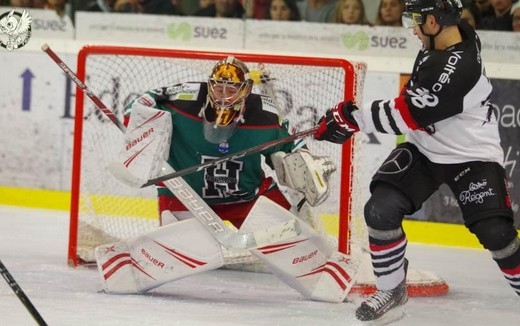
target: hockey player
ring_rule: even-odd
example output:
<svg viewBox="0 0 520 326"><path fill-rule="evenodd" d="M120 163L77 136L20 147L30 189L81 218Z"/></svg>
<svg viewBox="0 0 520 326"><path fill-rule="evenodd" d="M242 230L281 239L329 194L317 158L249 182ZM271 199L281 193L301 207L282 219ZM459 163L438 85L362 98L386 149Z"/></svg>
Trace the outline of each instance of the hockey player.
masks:
<svg viewBox="0 0 520 326"><path fill-rule="evenodd" d="M247 67L242 61L231 56L218 62L213 68L207 82L187 82L150 91L137 98L127 107L125 118L127 143L121 153L126 168L135 172L152 170L151 176L156 175L165 159L176 170L183 169L289 135L287 123L281 121L271 98L252 93L253 80ZM278 182L301 192L312 206L322 202L328 195L327 180L335 168L329 158L312 156L304 147L303 141L296 141L254 154L230 160L183 177L187 183L219 217L230 222L241 231L249 232L294 218L290 204L271 177L266 177L262 167L262 159L276 171ZM123 241L101 246L96 249L96 260L103 278L105 290L111 293L140 293L177 279L220 267L224 264L220 245L193 215L198 213L198 207L188 207L163 184L158 184L158 201L162 227L147 234ZM334 250L326 240L301 221L303 232L295 238L266 248L260 248L251 252L269 266L273 273L308 299L337 302L343 301L354 281L355 265L348 262L347 257Z"/></svg>
<svg viewBox="0 0 520 326"><path fill-rule="evenodd" d="M398 314L407 299L405 284L407 265L405 254L407 240L402 227L403 218L419 209L424 201L444 182L454 193L462 212L465 225L489 251L515 293L520 295L520 241L513 223L513 214L508 193L497 121L490 103L492 87L482 64L480 41L474 30L465 22L459 20L462 7L460 0L407 0L403 20L422 42L423 47L418 54L409 80L395 99L374 101L361 109L351 102L341 103L326 112L315 135L315 139L344 144L356 131L406 135L406 142L397 146L377 171L370 184L371 196L364 208L365 220L368 228L371 257L378 291L361 304L356 311L356 317L362 321L390 318L390 314Z"/></svg>

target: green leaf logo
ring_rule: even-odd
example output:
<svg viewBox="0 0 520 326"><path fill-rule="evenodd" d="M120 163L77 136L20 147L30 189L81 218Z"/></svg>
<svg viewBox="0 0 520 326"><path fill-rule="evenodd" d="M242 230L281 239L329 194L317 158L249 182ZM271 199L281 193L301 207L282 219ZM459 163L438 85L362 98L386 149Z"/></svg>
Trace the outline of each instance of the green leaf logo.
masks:
<svg viewBox="0 0 520 326"><path fill-rule="evenodd" d="M350 49L355 49L357 45L357 49L361 51L366 50L369 46L369 37L367 33L365 32L360 31L353 34L349 32L344 34L343 37L343 44L345 48Z"/></svg>
<svg viewBox="0 0 520 326"><path fill-rule="evenodd" d="M183 22L184 23L176 24L171 24L166 27L166 33L169 38L174 39L179 39L183 41L187 41L191 40L192 34L192 29L190 24Z"/></svg>

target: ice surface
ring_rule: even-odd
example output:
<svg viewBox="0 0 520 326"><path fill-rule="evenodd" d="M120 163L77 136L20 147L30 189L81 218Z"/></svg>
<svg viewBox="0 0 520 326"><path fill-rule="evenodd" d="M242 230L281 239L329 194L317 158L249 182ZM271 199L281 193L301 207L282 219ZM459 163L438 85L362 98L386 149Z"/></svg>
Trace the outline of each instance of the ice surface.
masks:
<svg viewBox="0 0 520 326"><path fill-rule="evenodd" d="M296 292L269 274L264 274L219 270L183 279L158 288L146 295L110 295L98 293L101 284L96 270L85 268L74 269L67 266L66 262L68 227L68 213L61 211L39 210L5 206L0 206L0 258L15 279L49 325L158 325L201 326L234 325L303 326L312 325L335 326L362 325L354 320L353 313L362 298L355 296L349 297L350 302L335 304L306 301ZM430 270L445 279L451 288L448 296L425 298L411 298L406 307L406 317L392 325L492 325L497 326L520 325L520 298L514 295L486 251L426 245L410 244L407 255L413 268ZM34 320L4 280L0 278L0 325L36 325Z"/></svg>

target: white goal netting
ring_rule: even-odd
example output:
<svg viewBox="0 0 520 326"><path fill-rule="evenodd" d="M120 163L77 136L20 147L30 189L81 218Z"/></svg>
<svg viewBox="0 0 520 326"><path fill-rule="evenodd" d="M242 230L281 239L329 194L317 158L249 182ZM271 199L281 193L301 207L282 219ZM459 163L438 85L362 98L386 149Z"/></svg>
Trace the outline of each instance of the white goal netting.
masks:
<svg viewBox="0 0 520 326"><path fill-rule="evenodd" d="M117 155L123 144L123 137L120 130L109 121L82 92L78 92L76 106L70 235L69 240L69 264L74 266L93 262L93 251L96 246L138 235L158 227L159 221L155 187L135 189L118 182L105 168ZM122 120L122 110L132 99L146 91L187 81L206 81L215 62L231 54L202 52L97 46L83 48L78 55L78 75L96 96ZM237 58L245 62L254 74L268 73L270 81L267 85L259 83L254 86L253 92L262 93L272 97L282 117L289 120L292 128L297 132L314 127L325 110L345 99L354 99L359 105L362 101L362 93L366 65L341 59L235 54ZM368 185L357 177L363 169L363 150L357 137L343 146L326 142L318 142L309 137L306 144L314 155L329 156L333 159L338 169L331 179L331 193L327 200L308 215L314 226L342 251L347 251L350 246L365 247L366 233L362 215L363 205L368 197ZM254 267L254 259L251 255L226 251L226 260L228 267L248 265L245 269L262 269L261 265ZM288 193L296 205L299 198Z"/></svg>

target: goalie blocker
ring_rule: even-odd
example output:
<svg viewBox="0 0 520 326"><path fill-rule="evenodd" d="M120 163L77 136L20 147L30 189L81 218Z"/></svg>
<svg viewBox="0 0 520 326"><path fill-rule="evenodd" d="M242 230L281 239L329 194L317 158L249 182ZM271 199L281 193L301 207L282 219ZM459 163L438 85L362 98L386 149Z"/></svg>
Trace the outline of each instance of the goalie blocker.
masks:
<svg viewBox="0 0 520 326"><path fill-rule="evenodd" d="M121 294L144 293L165 283L202 272L218 268L224 264L221 247L212 235L195 219L188 219L164 226L146 234L124 241L103 245L96 248L95 252L98 268L103 280L104 290L109 293ZM332 249L325 239L313 231L311 227L300 221L304 232L293 239L262 247L252 251L254 255L267 264L275 276L298 292L306 299L329 302L343 302L354 283L358 269L358 264L345 255ZM251 232L278 223L296 218L293 214L265 197L261 196L254 205L239 232Z"/></svg>

